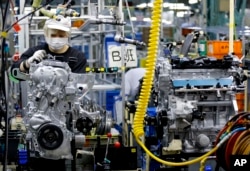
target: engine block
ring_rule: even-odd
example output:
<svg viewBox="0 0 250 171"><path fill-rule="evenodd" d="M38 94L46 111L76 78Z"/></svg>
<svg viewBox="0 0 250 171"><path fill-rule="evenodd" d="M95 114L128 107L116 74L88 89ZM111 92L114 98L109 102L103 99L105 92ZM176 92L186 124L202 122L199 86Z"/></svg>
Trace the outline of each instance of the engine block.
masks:
<svg viewBox="0 0 250 171"><path fill-rule="evenodd" d="M105 127L105 123L109 120L101 110L87 111L87 104L84 104L84 97L94 84L95 75L90 73L86 74L80 74L72 73L67 63L49 60L45 60L38 64L32 64L29 73L27 96L28 97L24 120L27 130L26 139L29 144L29 151L31 152L31 156L52 159L72 159L71 146L72 139L83 145L84 141L84 136L89 134L93 127L101 127L102 131Z"/></svg>
<svg viewBox="0 0 250 171"><path fill-rule="evenodd" d="M160 58L157 63L156 79L154 85L158 95L158 102L157 109L160 123L163 123L163 154L169 154L182 152L185 153L201 153L209 151L212 147L218 133L231 116L238 112L238 108L235 96L238 92L243 91L241 80L243 72L238 63L231 58L220 60L209 58L205 58L193 59L176 57L172 59Z"/></svg>

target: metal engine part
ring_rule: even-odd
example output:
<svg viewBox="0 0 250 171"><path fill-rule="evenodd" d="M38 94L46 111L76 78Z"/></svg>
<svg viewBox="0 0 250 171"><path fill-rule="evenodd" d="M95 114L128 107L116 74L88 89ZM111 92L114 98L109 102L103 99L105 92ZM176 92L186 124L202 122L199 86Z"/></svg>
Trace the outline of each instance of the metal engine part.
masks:
<svg viewBox="0 0 250 171"><path fill-rule="evenodd" d="M205 57L196 59L181 57L173 57L170 59L162 58L158 58L156 75L154 84L154 88L158 95L158 103L157 107L158 119L163 133L162 138L163 146L163 154L184 153L203 153L208 151L212 148L218 132L222 129L231 116L238 112L237 102L235 97L236 93L245 91L241 81L243 71L238 62L229 57L220 60L218 59Z"/></svg>
<svg viewBox="0 0 250 171"><path fill-rule="evenodd" d="M89 111L86 106L90 104L85 103L84 97L93 86L94 85L95 75L91 74L82 74L72 73L67 63L49 60L45 60L38 64L32 64L29 73L27 96L28 97L27 104L25 108L25 113L24 122L27 129L26 139L29 144L29 151L31 152L30 156L57 160L58 159L72 159L71 147L73 138L77 147L85 142L75 142L79 140L84 141L85 135L89 135L93 128L98 130L106 127L106 131L111 128L109 116L105 116L105 112L97 108L94 110Z"/></svg>

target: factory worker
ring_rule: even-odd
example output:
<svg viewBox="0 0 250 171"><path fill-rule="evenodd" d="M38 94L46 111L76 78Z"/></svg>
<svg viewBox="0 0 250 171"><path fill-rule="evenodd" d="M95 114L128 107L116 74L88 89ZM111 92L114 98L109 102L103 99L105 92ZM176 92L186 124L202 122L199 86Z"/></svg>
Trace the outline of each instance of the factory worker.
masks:
<svg viewBox="0 0 250 171"><path fill-rule="evenodd" d="M145 68L130 68L125 74L125 88L124 92L125 96L125 101L135 101L136 99L136 95L138 95L139 90L140 80L144 77L146 70ZM122 123L122 112L121 112L123 108L122 106L121 95L122 97L122 93L121 91L120 96L116 97L115 96L115 101L114 108L115 106L114 112L116 123L118 124Z"/></svg>
<svg viewBox="0 0 250 171"><path fill-rule="evenodd" d="M81 73L85 72L85 68L87 62L83 52L76 49L72 48L69 44L71 29L71 18L66 18L62 16L57 16L57 19L49 19L45 22L44 27L44 34L46 43L39 45L31 47L23 53L18 61L13 63L11 70L12 76L18 79L22 79L18 75L16 71L14 73L13 69L18 68L21 73L28 73L31 63L36 62L40 62L46 58L53 59L64 62L67 62L72 72L77 73Z"/></svg>
<svg viewBox="0 0 250 171"><path fill-rule="evenodd" d="M125 73L125 94L126 100L133 101L135 100L136 95L137 95L140 82L140 81L143 77L145 75L146 69L144 68L133 68L129 70Z"/></svg>
<svg viewBox="0 0 250 171"><path fill-rule="evenodd" d="M45 21L44 28L45 44L35 46L28 48L25 52L21 54L20 59L12 64L11 69L11 75L15 78L21 81L27 79L27 74L32 63L38 63L45 59L58 60L58 61L67 62L72 72L77 73L84 73L87 61L84 55L84 53L78 50L71 47L69 43L71 31L71 18L66 18L62 16L57 16L57 20L53 19L49 19ZM60 171L65 170L65 159L54 160L50 159L38 158L31 156L28 163L29 163L28 170L43 171L51 171L58 170ZM54 168L56 165L56 169Z"/></svg>

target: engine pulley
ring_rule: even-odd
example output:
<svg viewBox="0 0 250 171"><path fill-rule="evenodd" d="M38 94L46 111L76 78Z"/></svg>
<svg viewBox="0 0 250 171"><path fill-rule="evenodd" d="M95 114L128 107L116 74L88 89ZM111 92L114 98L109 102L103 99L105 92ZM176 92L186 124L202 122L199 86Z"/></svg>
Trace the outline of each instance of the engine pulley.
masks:
<svg viewBox="0 0 250 171"><path fill-rule="evenodd" d="M40 127L38 131L38 138L37 138L39 145L45 149L50 150L54 150L61 146L61 143L62 145L64 139L62 130L58 126L48 123L50 124L45 124Z"/></svg>
<svg viewBox="0 0 250 171"><path fill-rule="evenodd" d="M84 135L89 134L94 125L93 126L93 121L87 117L82 117L78 119L77 119L76 123L76 127L78 131L82 132Z"/></svg>

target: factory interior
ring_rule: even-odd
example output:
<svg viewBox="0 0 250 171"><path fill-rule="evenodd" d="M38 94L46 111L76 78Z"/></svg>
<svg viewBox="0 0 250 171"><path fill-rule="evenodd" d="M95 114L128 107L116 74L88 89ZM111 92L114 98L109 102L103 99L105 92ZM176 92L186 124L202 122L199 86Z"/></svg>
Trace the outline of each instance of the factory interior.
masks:
<svg viewBox="0 0 250 171"><path fill-rule="evenodd" d="M0 0L1 21L0 89L0 171L238 171L250 171L250 165L250 0L245 0Z"/></svg>

